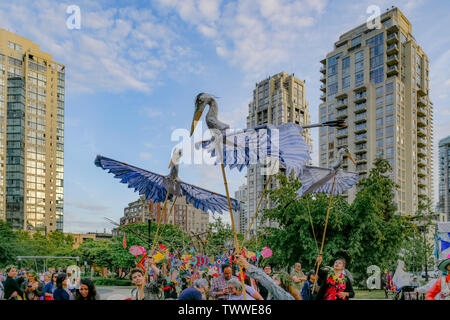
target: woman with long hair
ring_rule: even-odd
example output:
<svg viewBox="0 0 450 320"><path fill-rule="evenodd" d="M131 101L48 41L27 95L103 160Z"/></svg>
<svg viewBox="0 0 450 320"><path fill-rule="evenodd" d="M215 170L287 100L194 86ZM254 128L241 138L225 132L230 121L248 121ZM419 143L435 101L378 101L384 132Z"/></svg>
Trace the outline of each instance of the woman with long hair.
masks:
<svg viewBox="0 0 450 320"><path fill-rule="evenodd" d="M44 300L53 300L53 292L56 288L56 282L58 275L58 273L53 273L51 277L51 278L50 282L45 285L43 293L44 293Z"/></svg>
<svg viewBox="0 0 450 320"><path fill-rule="evenodd" d="M87 278L82 278L80 281L80 286L78 290L76 291L75 296L75 300L100 300L95 287L94 282Z"/></svg>
<svg viewBox="0 0 450 320"><path fill-rule="evenodd" d="M54 290L53 295L54 300L73 300L73 295L68 289L68 277L66 273L61 273L57 276L56 283L56 287L58 287Z"/></svg>

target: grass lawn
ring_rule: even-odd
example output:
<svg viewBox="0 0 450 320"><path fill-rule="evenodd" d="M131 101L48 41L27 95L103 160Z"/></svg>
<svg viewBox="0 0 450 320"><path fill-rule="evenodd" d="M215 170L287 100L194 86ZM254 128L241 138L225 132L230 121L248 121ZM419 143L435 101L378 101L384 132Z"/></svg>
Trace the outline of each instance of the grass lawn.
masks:
<svg viewBox="0 0 450 320"><path fill-rule="evenodd" d="M370 290L372 291L367 290L363 290L355 289L355 297L352 299L385 299L385 294L384 290Z"/></svg>

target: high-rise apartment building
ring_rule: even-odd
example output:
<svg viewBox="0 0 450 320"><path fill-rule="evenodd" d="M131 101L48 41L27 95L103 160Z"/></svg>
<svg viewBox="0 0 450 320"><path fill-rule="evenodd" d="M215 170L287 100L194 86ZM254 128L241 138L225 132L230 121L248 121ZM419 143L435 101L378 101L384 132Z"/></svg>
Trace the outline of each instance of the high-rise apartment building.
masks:
<svg viewBox="0 0 450 320"><path fill-rule="evenodd" d="M55 62L50 54L41 51L39 46L29 40L0 28L0 219L11 222L14 229L37 230L51 232L56 230L63 231L63 194L64 124L65 68L62 64Z"/></svg>
<svg viewBox="0 0 450 320"><path fill-rule="evenodd" d="M446 220L450 222L450 136L449 136L439 141L439 213L446 215Z"/></svg>
<svg viewBox="0 0 450 320"><path fill-rule="evenodd" d="M427 197L432 200L433 190L432 178L433 174L433 106L429 99L429 60L412 35L412 25L399 9L395 8L382 14L380 18L381 24L380 28L369 29L366 23L343 34L335 44L334 49L321 61L322 103L319 110L319 121L338 119L346 119L348 127L344 129L321 128L319 142L320 166L330 166L335 160L337 149L347 146L357 162L356 166L345 160L344 168L350 171L357 171L361 177L367 176L368 171L372 168L374 159L379 158L387 159L393 168L392 178L399 186L395 199L400 214L414 214L417 210L419 198ZM348 201L353 201L356 191L356 186L348 192Z"/></svg>
<svg viewBox="0 0 450 320"><path fill-rule="evenodd" d="M305 83L294 76L281 72L256 84L256 88L253 92L253 100L249 105L249 114L247 117L247 128L269 123L275 125L291 122L301 125L305 125L310 123L310 118L308 106L305 96ZM247 223L250 223L255 212L256 207L269 175L261 175L262 168L260 164L247 167L247 174L248 202L246 207L247 215ZM309 129L305 129L302 134L306 142L312 147L312 141L310 135ZM264 200L259 209L259 213L272 205ZM252 226L252 231L260 225L259 218L262 214L258 214L257 222ZM273 179L268 188L271 189L277 186L277 182Z"/></svg>
<svg viewBox="0 0 450 320"><path fill-rule="evenodd" d="M241 203L240 210L238 211L234 211L233 213L235 217L234 219L236 224L236 231L241 234L245 235L246 231L247 231L248 221L247 205L248 189L246 184L240 186L238 190L235 193L235 199Z"/></svg>
<svg viewBox="0 0 450 320"><path fill-rule="evenodd" d="M124 216L120 218L120 225L126 225L136 223L143 223L151 219L152 223L157 223L161 219L161 224L166 224L179 225L181 229L186 232L192 231L197 233L206 231L209 223L209 215L208 213L196 208L191 204L187 204L184 197L178 197L174 205L172 201L168 200L165 211L162 212L163 203L155 203L151 200L145 200L145 198L142 194L139 199L128 204L128 205L124 210ZM117 228L112 231L114 237L121 233ZM168 214L170 209L172 209L172 213Z"/></svg>

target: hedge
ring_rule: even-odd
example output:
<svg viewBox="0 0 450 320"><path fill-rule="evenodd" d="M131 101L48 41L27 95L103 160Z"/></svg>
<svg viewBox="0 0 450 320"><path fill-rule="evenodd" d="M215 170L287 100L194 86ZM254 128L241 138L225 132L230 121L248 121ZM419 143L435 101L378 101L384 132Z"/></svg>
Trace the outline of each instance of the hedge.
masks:
<svg viewBox="0 0 450 320"><path fill-rule="evenodd" d="M94 277L93 280L96 286L132 286L131 280L127 279L111 278L101 277Z"/></svg>

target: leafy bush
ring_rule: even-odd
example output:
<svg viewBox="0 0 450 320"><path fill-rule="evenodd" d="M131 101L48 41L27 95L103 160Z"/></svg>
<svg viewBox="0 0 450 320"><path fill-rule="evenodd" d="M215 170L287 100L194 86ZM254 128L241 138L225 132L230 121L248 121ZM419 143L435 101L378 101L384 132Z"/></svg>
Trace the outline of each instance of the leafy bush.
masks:
<svg viewBox="0 0 450 320"><path fill-rule="evenodd" d="M128 279L111 278L101 277L94 277L93 280L96 286L131 286L132 284L130 280Z"/></svg>

